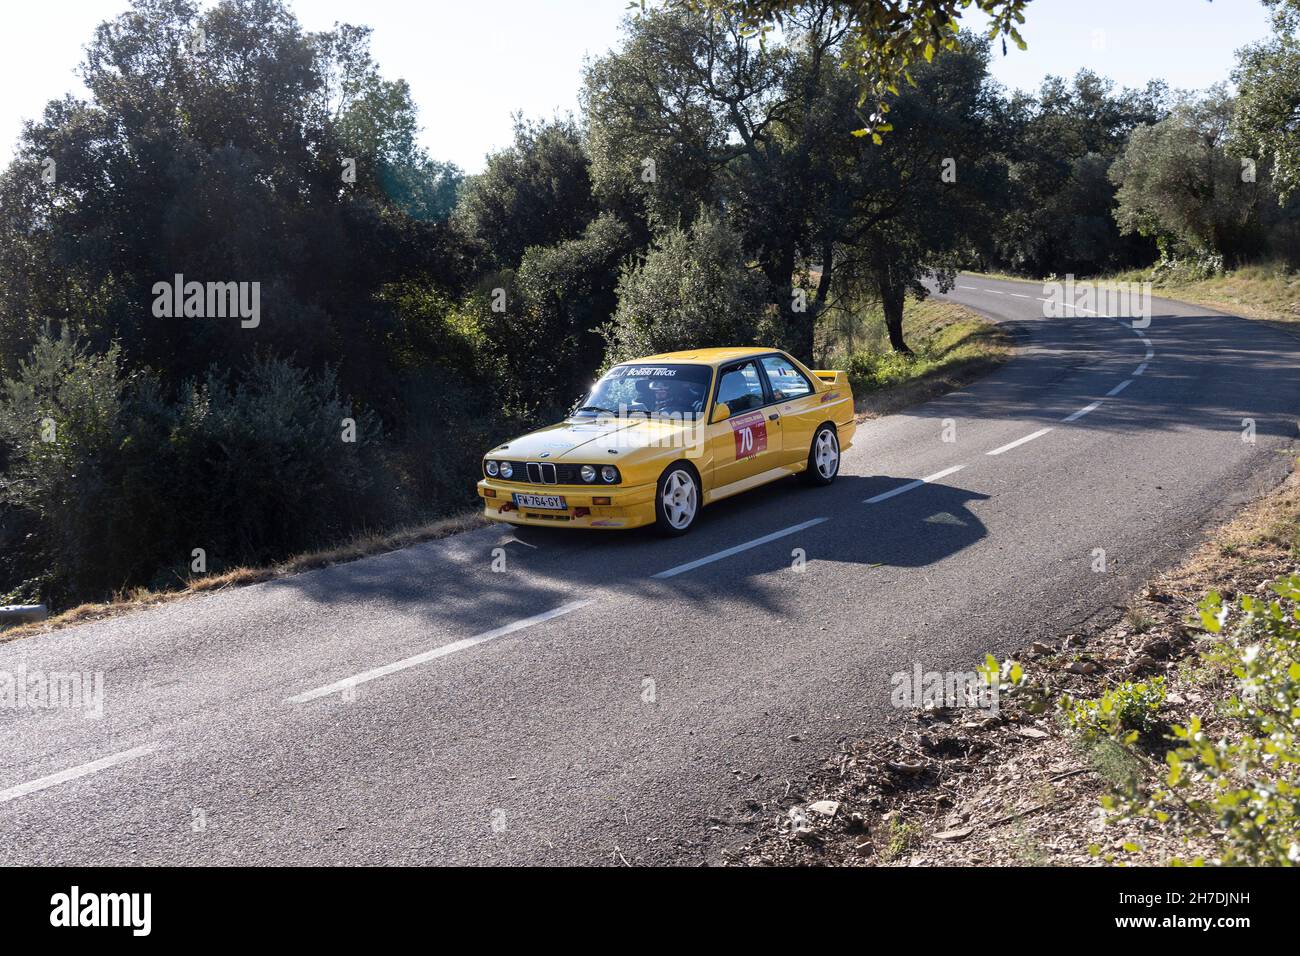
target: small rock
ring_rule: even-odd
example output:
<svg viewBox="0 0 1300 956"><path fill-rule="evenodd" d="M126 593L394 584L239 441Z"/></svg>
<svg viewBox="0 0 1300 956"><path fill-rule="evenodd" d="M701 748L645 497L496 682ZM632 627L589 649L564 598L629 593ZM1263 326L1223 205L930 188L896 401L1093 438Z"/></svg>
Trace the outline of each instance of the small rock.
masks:
<svg viewBox="0 0 1300 956"><path fill-rule="evenodd" d="M970 835L973 831L973 827L961 827L963 828L945 830L934 834L935 839L950 841L956 841L964 839Z"/></svg>
<svg viewBox="0 0 1300 956"><path fill-rule="evenodd" d="M1025 726L1018 729L1019 735L1026 738L1037 739L1042 739L1051 736L1047 733L1039 728Z"/></svg>
<svg viewBox="0 0 1300 956"><path fill-rule="evenodd" d="M1065 668L1067 672L1084 675L1088 675L1097 671L1097 665L1091 661L1075 661Z"/></svg>
<svg viewBox="0 0 1300 956"><path fill-rule="evenodd" d="M829 818L833 818L838 811L840 805L837 801L829 800L823 800L810 804L807 811Z"/></svg>
<svg viewBox="0 0 1300 956"><path fill-rule="evenodd" d="M1030 647L1030 653L1035 656L1040 656L1049 655L1055 653L1055 649L1049 645L1035 640Z"/></svg>
<svg viewBox="0 0 1300 956"><path fill-rule="evenodd" d="M787 813L791 823L790 837L798 839L809 838L813 831L811 822L801 808L795 806Z"/></svg>

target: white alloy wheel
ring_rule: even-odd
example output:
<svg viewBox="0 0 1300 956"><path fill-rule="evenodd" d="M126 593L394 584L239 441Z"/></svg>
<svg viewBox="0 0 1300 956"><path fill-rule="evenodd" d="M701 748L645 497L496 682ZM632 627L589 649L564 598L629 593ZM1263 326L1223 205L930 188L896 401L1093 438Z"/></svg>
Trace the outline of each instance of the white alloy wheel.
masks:
<svg viewBox="0 0 1300 956"><path fill-rule="evenodd" d="M814 459L815 465L821 477L827 480L833 479L838 471L840 456L838 442L835 432L828 427L819 432L816 438L814 448Z"/></svg>
<svg viewBox="0 0 1300 956"><path fill-rule="evenodd" d="M699 506L699 498L696 484L692 478L684 469L678 468L672 472L664 483L661 494L661 504L663 516L672 529L682 531L689 527L694 520Z"/></svg>

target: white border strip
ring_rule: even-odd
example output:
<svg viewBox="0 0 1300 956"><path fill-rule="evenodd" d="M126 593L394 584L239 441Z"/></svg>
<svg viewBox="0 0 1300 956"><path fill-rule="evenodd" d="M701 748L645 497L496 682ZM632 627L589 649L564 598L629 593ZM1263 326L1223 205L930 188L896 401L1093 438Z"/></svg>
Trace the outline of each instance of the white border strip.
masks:
<svg viewBox="0 0 1300 956"><path fill-rule="evenodd" d="M829 518L819 517L769 534L753 540L655 574L651 577L657 579L667 579L734 555L825 522Z"/></svg>
<svg viewBox="0 0 1300 956"><path fill-rule="evenodd" d="M875 504L889 499L952 474L964 468L964 463L946 469L926 477L909 482L899 487L864 500L864 504Z"/></svg>
<svg viewBox="0 0 1300 956"><path fill-rule="evenodd" d="M115 754L44 777L0 791L0 804L5 802L98 772L145 755L157 749L158 744L150 743Z"/></svg>
<svg viewBox="0 0 1300 956"><path fill-rule="evenodd" d="M1046 427L1002 446L986 453L988 456L994 456L1002 454L1046 434L1053 429L1050 427Z"/></svg>
<svg viewBox="0 0 1300 956"><path fill-rule="evenodd" d="M296 704L331 695L370 681L421 665L429 662L575 611L591 603L590 599L565 604L546 612L516 621L472 637L460 640L408 658L360 673L351 677L288 698L285 703Z"/></svg>
<svg viewBox="0 0 1300 956"><path fill-rule="evenodd" d="M1063 422L1072 422L1090 413L1102 405L1102 400L1097 400L1069 415L1062 419Z"/></svg>

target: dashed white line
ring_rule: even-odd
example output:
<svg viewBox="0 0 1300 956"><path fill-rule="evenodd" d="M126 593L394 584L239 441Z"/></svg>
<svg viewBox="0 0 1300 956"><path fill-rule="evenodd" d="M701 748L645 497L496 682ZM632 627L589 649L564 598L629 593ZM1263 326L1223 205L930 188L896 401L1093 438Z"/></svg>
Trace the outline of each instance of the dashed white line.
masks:
<svg viewBox="0 0 1300 956"><path fill-rule="evenodd" d="M778 531L690 562L672 568L652 575L656 579L667 579L778 539L801 531L827 521L826 517L820 517Z"/></svg>
<svg viewBox="0 0 1300 956"><path fill-rule="evenodd" d="M1133 382L1131 378L1121 382L1109 391L1106 393L1106 397L1112 397L1117 395L1130 385Z"/></svg>
<svg viewBox="0 0 1300 956"><path fill-rule="evenodd" d="M988 456L994 456L1002 454L1037 438L1051 431L1052 427L1046 427L1002 446L986 453Z"/></svg>
<svg viewBox="0 0 1300 956"><path fill-rule="evenodd" d="M864 500L864 504L874 504L886 500L942 478L954 473L965 467L964 464L951 467L926 477L909 482L899 487Z"/></svg>
<svg viewBox="0 0 1300 956"><path fill-rule="evenodd" d="M516 621L498 628L415 655L288 698L284 703L297 704L344 691L351 687L402 671L521 630L575 611L591 603L590 599L565 604L546 612Z"/></svg>
<svg viewBox="0 0 1300 956"><path fill-rule="evenodd" d="M1030 298L1032 297L1026 294L1011 293L1007 293L1013 297L1026 298Z"/></svg>
<svg viewBox="0 0 1300 956"><path fill-rule="evenodd" d="M1004 292L997 290L986 289L982 289L978 291L984 292L987 294L1005 294Z"/></svg>
<svg viewBox="0 0 1300 956"><path fill-rule="evenodd" d="M1072 422L1086 415L1095 410L1102 404L1102 400L1097 400L1061 420L1064 422Z"/></svg>
<svg viewBox="0 0 1300 956"><path fill-rule="evenodd" d="M977 287L967 286L963 285L959 285L958 288L970 290L978 290Z"/></svg>
<svg viewBox="0 0 1300 956"><path fill-rule="evenodd" d="M1133 376L1140 376L1145 372L1148 367L1148 362L1144 362L1137 367L1133 373Z"/></svg>
<svg viewBox="0 0 1300 956"><path fill-rule="evenodd" d="M1053 299L1041 297L1036 297L1038 301L1045 302L1054 303L1063 308L1069 308L1081 312L1085 312L1092 315L1099 314L1093 310L1068 303L1056 303Z"/></svg>
<svg viewBox="0 0 1300 956"><path fill-rule="evenodd" d="M115 754L50 775L0 791L0 804L5 802L98 772L145 755L158 748L156 743L150 743Z"/></svg>

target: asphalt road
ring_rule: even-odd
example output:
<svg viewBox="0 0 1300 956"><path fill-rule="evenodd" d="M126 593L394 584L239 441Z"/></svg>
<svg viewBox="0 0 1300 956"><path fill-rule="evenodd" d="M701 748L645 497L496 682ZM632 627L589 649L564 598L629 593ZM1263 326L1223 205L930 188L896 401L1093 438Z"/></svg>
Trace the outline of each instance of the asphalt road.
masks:
<svg viewBox="0 0 1300 956"><path fill-rule="evenodd" d="M267 584L222 592L0 646L0 672L102 672L105 691L101 718L67 708L0 708L0 862L7 864L696 863L745 838L725 822L747 814L746 801L781 793L850 736L879 731L901 715L888 702L895 671L968 669L979 659L1116 615L1113 605L1198 540L1203 528L1287 473L1300 403L1300 341L1268 326L1158 299L1147 330L1089 315L1044 320L1041 287L962 276L950 297L1012 324L1023 350L1008 366L957 393L861 427L835 486L818 490L788 480L710 507L686 538L493 528ZM1244 418L1255 419L1255 443L1242 441ZM1107 571L1094 571L1097 548L1105 550Z"/></svg>

